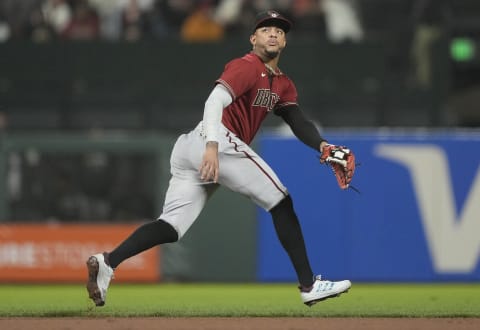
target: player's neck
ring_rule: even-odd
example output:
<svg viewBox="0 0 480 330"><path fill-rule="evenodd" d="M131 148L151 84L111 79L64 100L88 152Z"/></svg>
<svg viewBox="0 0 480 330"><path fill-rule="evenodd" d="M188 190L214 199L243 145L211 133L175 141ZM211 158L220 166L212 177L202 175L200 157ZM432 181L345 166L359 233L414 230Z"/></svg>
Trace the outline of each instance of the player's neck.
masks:
<svg viewBox="0 0 480 330"><path fill-rule="evenodd" d="M264 63L265 66L268 72L273 75L276 75L280 74L278 73L279 71L277 67L273 67L270 65L266 63Z"/></svg>
<svg viewBox="0 0 480 330"><path fill-rule="evenodd" d="M274 70L272 71L276 71L278 68L279 56L273 57L275 58L270 58L266 56L261 56L263 55L256 52L254 52L262 61L268 68Z"/></svg>
<svg viewBox="0 0 480 330"><path fill-rule="evenodd" d="M274 58L267 61L263 61L266 67L271 70L275 72L278 68L278 57Z"/></svg>

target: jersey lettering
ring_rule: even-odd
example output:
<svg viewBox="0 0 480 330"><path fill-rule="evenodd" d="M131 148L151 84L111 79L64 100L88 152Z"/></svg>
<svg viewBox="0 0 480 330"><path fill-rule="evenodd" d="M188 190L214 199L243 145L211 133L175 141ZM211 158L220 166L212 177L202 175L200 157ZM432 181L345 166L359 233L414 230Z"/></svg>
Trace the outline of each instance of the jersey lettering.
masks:
<svg viewBox="0 0 480 330"><path fill-rule="evenodd" d="M263 107L267 108L267 111L270 112L274 107L280 98L278 94L274 93L271 92L270 89L258 89L257 92L256 96L252 105L252 106L256 106Z"/></svg>

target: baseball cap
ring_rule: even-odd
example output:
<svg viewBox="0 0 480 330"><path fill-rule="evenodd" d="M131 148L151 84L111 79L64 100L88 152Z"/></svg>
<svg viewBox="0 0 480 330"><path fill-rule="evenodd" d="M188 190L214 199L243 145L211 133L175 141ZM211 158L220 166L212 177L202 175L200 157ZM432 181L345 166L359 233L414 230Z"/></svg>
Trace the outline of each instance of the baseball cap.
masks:
<svg viewBox="0 0 480 330"><path fill-rule="evenodd" d="M273 10L270 10L259 13L256 17L254 28L254 31L261 27L268 26L275 26L280 28L286 33L288 33L293 24L286 18L279 13Z"/></svg>

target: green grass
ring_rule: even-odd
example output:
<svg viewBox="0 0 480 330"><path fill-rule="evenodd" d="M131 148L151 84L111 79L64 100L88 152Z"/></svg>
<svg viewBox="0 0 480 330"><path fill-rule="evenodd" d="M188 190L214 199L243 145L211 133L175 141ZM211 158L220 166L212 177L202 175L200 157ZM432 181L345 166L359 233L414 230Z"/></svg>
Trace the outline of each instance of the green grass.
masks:
<svg viewBox="0 0 480 330"><path fill-rule="evenodd" d="M294 284L172 284L134 285L113 283L108 293L107 306L95 308L88 298L83 285L0 285L0 317L25 316L125 316L129 317L142 316L157 316L180 317L198 316L255 317L330 317L480 317L480 285L474 284L354 284L349 293L320 303L310 308L301 303L298 291Z"/></svg>

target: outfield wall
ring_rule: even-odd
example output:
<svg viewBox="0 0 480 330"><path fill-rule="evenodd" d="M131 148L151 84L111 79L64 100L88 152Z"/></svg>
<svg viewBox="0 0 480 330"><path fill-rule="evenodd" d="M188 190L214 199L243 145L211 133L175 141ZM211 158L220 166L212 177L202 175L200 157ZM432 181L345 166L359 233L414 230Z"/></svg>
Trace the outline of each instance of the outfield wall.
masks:
<svg viewBox="0 0 480 330"><path fill-rule="evenodd" d="M27 282L31 283L44 282L83 282L86 278L86 271L85 262L90 254L105 251L109 251L130 234L138 226L133 224L127 225L123 224L114 226L104 224L94 225L79 224L75 225L59 224L14 224L0 225L0 282ZM116 281L145 282L155 282L161 280L160 249L154 248L134 258L127 260L122 266L122 270L116 277Z"/></svg>
<svg viewBox="0 0 480 330"><path fill-rule="evenodd" d="M340 191L330 170L318 163L316 153L292 137L267 134L257 137L256 148L276 171L291 193L305 234L305 238L314 271L331 279L348 278L355 281L480 281L479 255L480 251L480 131L466 131L384 130L378 129L365 131L328 131L323 133L331 142L351 146L360 164L352 184L362 192ZM136 226L157 216L169 177L168 168L169 150L175 138L156 135L139 136L117 135L86 136L65 134L61 136L4 136L1 142L0 173L6 176L0 192L0 281L83 281L85 276L84 263L89 254L112 248ZM12 151L19 155L35 148L43 158L51 154L69 155L95 151L120 155L134 153L154 155L152 165L146 176L156 188L153 200L158 202L150 219L135 219L129 224L117 222L96 222L85 220L70 223L47 219L29 220L30 226L18 227L20 220L7 221L12 214L11 188L7 189L12 165L7 160ZM128 275L126 265L117 270L117 280L140 281L295 282L295 274L274 233L270 215L258 209L247 198L220 188L185 237L179 243L163 245L157 259L136 260L152 266ZM22 187L30 187L29 177L25 175Z"/></svg>
<svg viewBox="0 0 480 330"><path fill-rule="evenodd" d="M85 281L85 262L90 254L112 249L140 224L153 220L160 214L164 196L170 176L169 169L170 150L177 136L148 133L142 134L114 133L89 134L52 132L47 134L4 134L0 140L0 193L0 282ZM256 230L255 207L244 197L221 188L214 195L196 222L179 243L163 245L153 262L150 254L132 259L133 270L126 264L118 269L115 279L124 281L256 281ZM138 192L136 185L142 186L144 179L152 188L146 190L139 198L151 200L155 207L145 218L136 217L131 219L99 219L89 218L63 219L53 205L70 192L64 190L56 191L59 177L62 184L69 175L76 177L71 186L80 192L84 182L92 182L105 187L106 196L96 196L102 200L113 199L116 189L126 191L125 197L135 197ZM133 162L132 155L150 160L148 167L134 161L131 173L123 171L114 181L104 181L102 177L115 170L118 164L107 162L106 171L98 172L98 163L94 171L86 171L83 160L87 155L104 155L106 160L124 158ZM133 173L136 181L125 180L125 176ZM149 263L143 271L137 265ZM41 210L53 212L41 216ZM70 171L73 160L78 165ZM74 199L79 203L89 201ZM129 204L129 200L121 200L125 204ZM49 258L48 262L38 262ZM32 196L31 190L37 191Z"/></svg>
<svg viewBox="0 0 480 330"><path fill-rule="evenodd" d="M272 165L291 192L305 233L305 237L314 270L329 278L348 278L360 281L473 281L480 280L480 161L480 133L460 131L401 131L377 130L364 132L333 132L325 134L332 143L348 145L355 151L359 166L352 184L362 192L358 194L352 190L340 191L330 170L318 164L314 153L292 138L267 135L260 140L261 155ZM269 215L259 210L259 242L257 275L259 281L295 281L295 276L285 254L281 250L269 221Z"/></svg>

